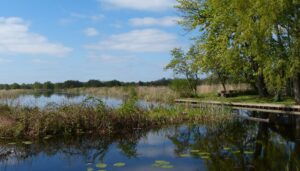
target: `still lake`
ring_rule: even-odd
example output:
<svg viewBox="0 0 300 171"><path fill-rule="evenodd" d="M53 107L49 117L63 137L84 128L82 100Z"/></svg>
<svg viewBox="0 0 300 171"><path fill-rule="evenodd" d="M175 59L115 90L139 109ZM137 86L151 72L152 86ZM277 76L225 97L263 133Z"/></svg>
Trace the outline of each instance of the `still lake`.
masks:
<svg viewBox="0 0 300 171"><path fill-rule="evenodd" d="M262 170L266 171L271 170L300 170L300 120L295 116L285 116L277 114L271 114L269 123L258 122L245 119L238 118L228 123L218 127L205 125L187 125L167 126L164 128L156 130L138 130L128 133L118 133L105 136L87 135L72 137L47 138L26 145L20 141L0 140L0 171L87 171L110 170L131 171L173 170L176 171L225 170ZM87 97L62 94L53 94L51 95L27 95L21 96L13 101L7 101L4 103L17 103L23 105L34 105L39 107L43 107L49 103L78 103ZM122 100L114 98L103 98L104 102L113 107L122 104ZM257 116L268 116L264 113L242 111L242 115ZM144 105L149 103L141 101L140 104Z"/></svg>

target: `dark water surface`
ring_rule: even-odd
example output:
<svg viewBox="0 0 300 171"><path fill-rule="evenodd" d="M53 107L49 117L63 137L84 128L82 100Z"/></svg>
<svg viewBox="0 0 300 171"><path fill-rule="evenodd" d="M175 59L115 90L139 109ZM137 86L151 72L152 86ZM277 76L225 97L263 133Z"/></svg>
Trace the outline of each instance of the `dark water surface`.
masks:
<svg viewBox="0 0 300 171"><path fill-rule="evenodd" d="M271 121L267 123L250 121L245 119L237 119L220 126L194 125L169 126L165 128L157 130L136 130L129 133L118 133L107 135L86 135L74 137L66 137L54 138L49 137L26 144L22 141L8 140L0 140L0 171L93 171L103 170L112 171L156 171L164 170L185 171L218 170L253 170L272 171L274 170L283 171L287 170L296 171L300 169L300 119L295 116L287 116L276 114L272 114L244 111L239 111L244 115L267 118ZM104 163L108 166L104 168L96 167L100 163ZM113 165L119 162L123 163L124 167L117 167ZM76 103L76 99L82 100L83 97L71 97ZM58 95L49 97L56 102ZM40 96L40 100L47 97Z"/></svg>

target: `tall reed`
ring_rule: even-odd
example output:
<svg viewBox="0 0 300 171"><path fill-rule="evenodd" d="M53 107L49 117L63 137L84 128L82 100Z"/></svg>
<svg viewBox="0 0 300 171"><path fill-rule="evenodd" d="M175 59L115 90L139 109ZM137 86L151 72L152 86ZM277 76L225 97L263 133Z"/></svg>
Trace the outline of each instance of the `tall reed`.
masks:
<svg viewBox="0 0 300 171"><path fill-rule="evenodd" d="M117 108L112 108L107 106L100 100L96 98L89 98L81 103L77 104L48 105L45 108L31 107L0 105L0 137L43 137L49 135L70 135L90 132L101 133L107 133L132 130L137 129L155 128L173 124L188 123L200 123L198 124L220 123L230 118L230 110L221 107L213 109L209 107L198 109L187 108L183 106L178 106L158 107L150 109L144 109L137 106L135 98L130 97L124 104Z"/></svg>

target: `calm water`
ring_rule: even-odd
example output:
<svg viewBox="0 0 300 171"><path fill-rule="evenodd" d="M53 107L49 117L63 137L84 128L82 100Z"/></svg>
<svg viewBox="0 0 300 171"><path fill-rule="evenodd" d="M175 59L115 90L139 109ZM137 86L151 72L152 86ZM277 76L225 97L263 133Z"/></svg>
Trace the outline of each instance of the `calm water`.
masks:
<svg viewBox="0 0 300 171"><path fill-rule="evenodd" d="M107 136L103 136L67 137L64 139L55 139L41 140L30 145L23 145L21 141L14 145L9 145L9 141L1 142L0 149L0 171L38 171L42 170L47 171L60 170L73 171L100 170L95 166L99 163L103 163L107 164L106 170L140 171L161 170L167 170L158 167L153 166L156 160L162 160L166 162L170 162L171 168L169 170L179 171L188 170L194 171L203 170L298 170L300 167L300 154L299 129L297 132L297 126L295 118L289 118L289 122L293 122L289 126L285 125L285 120L281 123L261 123L244 120L238 120L219 127L208 127L199 125L187 126L173 126L159 130L141 130L134 132ZM112 165L118 162L123 162L126 166L118 168Z"/></svg>
<svg viewBox="0 0 300 171"><path fill-rule="evenodd" d="M80 103L89 97L90 96L73 94L62 93L44 92L45 93L41 93L29 94L21 95L18 97L14 99L0 99L0 103L5 104L12 105L16 105L27 106L44 108L46 105L51 104L59 104L57 105L66 104L73 104ZM111 107L116 107L120 106L123 102L123 100L119 98L107 97L99 97L105 104ZM159 104L152 102L147 102L142 100L138 100L138 105L142 107L149 107L158 106Z"/></svg>
<svg viewBox="0 0 300 171"><path fill-rule="evenodd" d="M294 116L286 116L274 114L258 113L246 111L239 111L244 115L249 115L259 117L269 118L271 123L256 122L243 119L237 119L221 126L190 125L172 126L157 130L138 130L128 133L117 133L105 136L93 135L88 135L77 137L67 137L44 139L33 142L33 144L25 145L21 140L12 145L13 140L0 140L0 171L82 171L93 171L102 170L96 166L100 163L104 163L108 166L104 169L108 171L114 170L117 171L149 171L172 170L177 171L226 170L230 171L235 170L261 170L266 171L280 170L278 171L288 170L295 171L300 169L300 119ZM56 101L59 95L55 95L48 98L41 96L37 97L48 102ZM110 105L119 105L121 101L109 99ZM70 97L75 102L81 101L83 97ZM124 163L125 167L115 167L114 164L120 162ZM40 102L41 107L44 103ZM30 95L25 97L29 99Z"/></svg>

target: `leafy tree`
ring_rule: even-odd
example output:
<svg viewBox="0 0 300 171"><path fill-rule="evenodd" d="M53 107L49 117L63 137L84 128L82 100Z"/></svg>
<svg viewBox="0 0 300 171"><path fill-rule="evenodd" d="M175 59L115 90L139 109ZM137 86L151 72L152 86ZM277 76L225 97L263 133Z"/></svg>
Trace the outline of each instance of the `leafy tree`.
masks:
<svg viewBox="0 0 300 171"><path fill-rule="evenodd" d="M218 74L219 69L225 78L240 81L248 81L258 91L259 95L263 97L271 93L276 96L276 100L280 100L283 88L292 81L296 102L300 104L300 52L299 54L300 36L299 30L300 22L300 3L293 0L246 0L244 1L236 0L178 0L178 4L176 7L179 11L183 19L179 23L188 31L195 30L199 31L200 36L197 42L201 49L203 62L201 64L207 73ZM222 77L218 78L222 81Z"/></svg>
<svg viewBox="0 0 300 171"><path fill-rule="evenodd" d="M171 69L177 77L178 76L184 76L187 81L188 88L192 91L195 96L197 92L197 86L199 83L199 76L201 72L200 67L198 64L198 60L197 56L198 54L198 50L196 46L192 46L186 54L181 48L176 48L171 51L171 56L172 54L173 58L169 64L164 68L167 69Z"/></svg>
<svg viewBox="0 0 300 171"><path fill-rule="evenodd" d="M49 81L47 83L46 81L43 85L43 89L48 90L53 90L54 88L54 84Z"/></svg>

